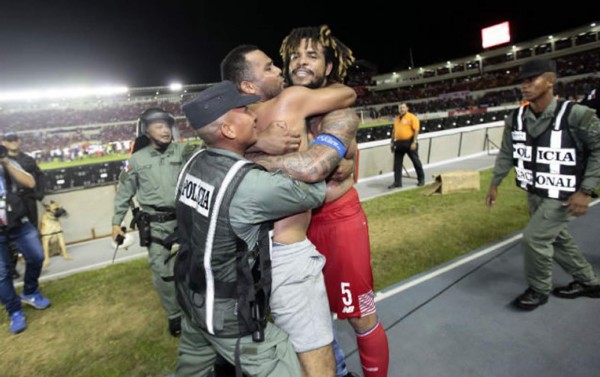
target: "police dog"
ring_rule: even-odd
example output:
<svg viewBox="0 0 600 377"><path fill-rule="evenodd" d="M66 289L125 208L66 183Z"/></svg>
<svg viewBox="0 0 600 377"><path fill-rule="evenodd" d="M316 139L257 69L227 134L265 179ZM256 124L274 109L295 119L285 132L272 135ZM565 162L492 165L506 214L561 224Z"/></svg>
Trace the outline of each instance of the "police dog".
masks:
<svg viewBox="0 0 600 377"><path fill-rule="evenodd" d="M73 258L67 253L62 226L59 220L60 217L66 214L66 211L57 203L51 200L49 204L43 203L45 210L40 223L40 233L44 255L43 269L47 267L49 263L49 258L54 255L61 255L68 260Z"/></svg>

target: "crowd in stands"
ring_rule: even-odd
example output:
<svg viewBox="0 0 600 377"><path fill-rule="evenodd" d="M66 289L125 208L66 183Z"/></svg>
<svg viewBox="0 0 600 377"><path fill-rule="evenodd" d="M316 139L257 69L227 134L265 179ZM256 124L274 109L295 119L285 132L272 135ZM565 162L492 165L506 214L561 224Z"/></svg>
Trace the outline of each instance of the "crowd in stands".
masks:
<svg viewBox="0 0 600 377"><path fill-rule="evenodd" d="M192 94L188 93L181 99L177 96L129 100L108 100L68 107L54 107L31 109L1 109L0 114L0 125L5 129L21 133L24 151L34 152L43 159L58 157L63 159L74 158L90 153L89 148L95 153L111 153L121 151L116 145L128 143L135 138L135 122L140 113L151 107L159 107L173 114L178 120L181 138L193 137L193 132L183 117L180 104ZM370 84L370 76L364 72L356 72L348 82L356 88L359 95L357 108L366 120L388 120L397 114L397 103L404 101L411 102L413 113L422 114L494 107L509 104L516 105L520 100L520 93L516 77L518 69L509 72L505 70L475 75L453 80L448 80L381 91L367 91L366 86ZM600 71L600 50L556 58L559 77L567 77ZM572 80L558 81L555 91L560 97L578 100L594 87L600 86L600 77L596 75Z"/></svg>
<svg viewBox="0 0 600 377"><path fill-rule="evenodd" d="M359 99L365 114L374 120L397 115L397 103L405 101L410 102L415 113L422 114L437 112L499 106L505 104L518 104L521 98L517 79L518 69L508 73L504 70L500 72L492 72L481 75L459 79L455 82L451 81L444 81L412 87L405 87L377 92L370 92ZM561 97L574 100L579 100L593 88L597 86L600 80L597 76L570 81L561 81L560 78L596 72L600 72L600 51L590 52L556 59L559 79L554 92ZM395 104L378 108L371 106L364 106L365 104L372 105L387 103ZM486 91L474 97L473 92ZM421 99L431 98L425 102ZM503 88L498 90L493 88Z"/></svg>
<svg viewBox="0 0 600 377"><path fill-rule="evenodd" d="M38 110L20 111L12 111L8 110L0 113L0 124L10 124L12 129L20 131L77 126L81 126L122 122L137 119L140 113L151 107L159 107L178 116L182 116L183 114L180 109L180 103L177 97L174 99L166 99L159 101L152 100L129 102L127 100L117 101L105 101L98 103L85 104L80 108L50 108Z"/></svg>
<svg viewBox="0 0 600 377"><path fill-rule="evenodd" d="M448 80L408 87L403 87L382 91L369 91L364 96L357 98L357 106L362 106L419 99L437 97L446 93L465 91L477 91L518 85L517 79L518 69L513 69L509 74L505 71L487 72L482 75L478 75L464 77L452 80ZM600 71L600 51L593 51L560 58L556 59L559 78Z"/></svg>
<svg viewBox="0 0 600 377"><path fill-rule="evenodd" d="M495 107L509 104L514 105L519 103L521 99L520 90L516 87L494 91L489 91L477 98L466 92L463 97L440 99L435 98L427 101L410 103L415 113L422 114L441 112L445 112L453 110L464 110L482 108ZM594 87L600 86L600 77L591 77L572 81L565 83L559 81L555 88L555 93L562 98L578 101ZM373 120L380 120L396 116L398 111L397 105L393 104L376 109L375 107L368 107L366 110L366 115Z"/></svg>

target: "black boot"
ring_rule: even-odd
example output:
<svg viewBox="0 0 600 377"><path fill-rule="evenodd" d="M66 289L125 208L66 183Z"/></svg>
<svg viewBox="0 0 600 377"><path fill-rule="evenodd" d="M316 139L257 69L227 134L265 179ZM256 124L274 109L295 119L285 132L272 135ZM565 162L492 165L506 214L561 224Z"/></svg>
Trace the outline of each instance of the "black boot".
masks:
<svg viewBox="0 0 600 377"><path fill-rule="evenodd" d="M513 301L513 305L520 309L530 311L535 309L541 305L545 304L548 300L548 295L540 293L536 291L529 287L524 293L519 296Z"/></svg>

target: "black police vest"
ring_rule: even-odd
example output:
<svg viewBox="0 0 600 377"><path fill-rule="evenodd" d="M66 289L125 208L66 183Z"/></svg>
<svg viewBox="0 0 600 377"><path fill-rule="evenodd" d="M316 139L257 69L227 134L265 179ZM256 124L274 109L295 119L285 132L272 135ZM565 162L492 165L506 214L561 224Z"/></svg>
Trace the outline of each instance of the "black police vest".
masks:
<svg viewBox="0 0 600 377"><path fill-rule="evenodd" d="M258 337L266 323L266 315L269 311L269 302L271 287L270 232L273 223L264 224L261 228L257 245L248 245L235 234L229 221L229 208L234 195L241 181L249 170L262 167L245 160L240 160L209 151L203 150L196 153L183 168L178 180L177 205L178 232L180 247L175 263L175 281L178 302L193 324L216 336L225 337L238 337L252 334Z"/></svg>
<svg viewBox="0 0 600 377"><path fill-rule="evenodd" d="M534 138L527 131L527 124L524 116L527 106L523 106L514 112L512 128L513 154L513 161L516 173L516 183L518 187L543 197L565 200L579 188L582 179L584 168L583 152L578 150L569 128L568 118L573 105L570 101L558 101L555 113L551 123L543 133Z"/></svg>

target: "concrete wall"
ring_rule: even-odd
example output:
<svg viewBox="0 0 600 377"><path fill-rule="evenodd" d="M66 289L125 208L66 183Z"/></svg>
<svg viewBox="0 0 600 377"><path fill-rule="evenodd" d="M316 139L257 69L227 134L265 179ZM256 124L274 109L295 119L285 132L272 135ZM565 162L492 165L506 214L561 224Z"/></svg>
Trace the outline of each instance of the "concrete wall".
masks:
<svg viewBox="0 0 600 377"><path fill-rule="evenodd" d="M74 243L109 236L111 232L111 220L113 213L113 202L116 190L116 184L47 195L43 202L55 201L62 205L68 212L68 217L61 218L65 237L67 243ZM503 121L488 124L422 134L419 138L419 154L423 165L480 153L488 149L496 149L500 144L502 136ZM360 156L358 164L358 180L392 172L393 168L393 157L390 151L390 144L389 139L359 144ZM404 163L407 170L413 167L407 156ZM130 211L125 220L125 225L129 225L131 217ZM40 220L43 213L43 207L39 205Z"/></svg>
<svg viewBox="0 0 600 377"><path fill-rule="evenodd" d="M487 150L497 149L501 143L504 121L495 122L481 125L427 133L419 135L419 154L421 162L425 165L480 153ZM393 156L391 152L389 139L359 144L360 156L358 164L358 180L393 172ZM404 167L409 170L413 168L411 160L406 156L404 160Z"/></svg>
<svg viewBox="0 0 600 377"><path fill-rule="evenodd" d="M110 185L46 195L43 201L45 204L51 200L57 201L68 212L68 216L61 217L61 222L63 229L66 242L71 243L84 241L109 236L112 230L111 224L111 220L113 213L113 203L116 190L116 184ZM38 203L38 210L40 221L44 212L43 206ZM127 227L131 218L130 212L126 218Z"/></svg>

